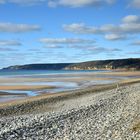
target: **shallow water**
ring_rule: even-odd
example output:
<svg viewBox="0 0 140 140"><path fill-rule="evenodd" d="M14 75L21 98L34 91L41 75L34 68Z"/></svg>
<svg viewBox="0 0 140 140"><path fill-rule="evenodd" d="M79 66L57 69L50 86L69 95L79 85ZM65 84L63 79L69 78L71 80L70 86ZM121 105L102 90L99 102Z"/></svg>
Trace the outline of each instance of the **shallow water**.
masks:
<svg viewBox="0 0 140 140"><path fill-rule="evenodd" d="M52 76L58 76L62 75L61 76L65 74L68 76L70 75L68 74L74 74L85 73L89 73L93 72L91 73L95 72L93 73L99 72L97 73L102 72L108 71L106 70L16 70L18 71L14 70L0 70L0 77L18 77L18 76L22 77L20 76L25 77L29 77L27 76L31 77L35 77L33 78L39 77L37 78L41 77L45 77L44 78Z"/></svg>
<svg viewBox="0 0 140 140"><path fill-rule="evenodd" d="M28 85L35 86L55 86L56 88L36 90L1 90L0 92L7 92L10 94L14 93L18 93L20 95L19 96L15 96L11 95L7 97L7 95L5 96L0 96L0 102L5 101L6 101L7 98L7 101L15 99L20 99L20 96L26 93L29 96L35 96L46 93L55 93L63 91L76 90L74 89L84 88L93 85L98 85L114 83L117 81L119 81L121 79L127 79L131 77L119 76L105 75L102 73L108 72L110 71L101 71L97 70L93 71L87 71L82 70L84 71L0 71L0 85L3 86L10 86L14 85L21 86L30 86ZM82 80L77 81L75 80L79 79L82 78ZM102 79L100 80L97 78L105 78L107 79ZM7 80L5 83L4 80L7 79ZM43 81L39 80L42 79L43 79ZM27 81L30 80L32 81Z"/></svg>
<svg viewBox="0 0 140 140"><path fill-rule="evenodd" d="M42 85L46 84L48 86L55 86L57 87L53 89L49 89L33 90L0 90L0 92L7 92L9 93L10 97L6 96L8 95L0 97L0 102L2 102L6 101L6 97L8 102L9 101L11 97L12 100L17 98L18 99L20 99L20 96L10 95L10 94L15 93L19 94L20 95L27 94L27 96L36 96L41 94L54 93L65 91L75 90L78 89L87 87L91 85L103 84L107 84L115 82L115 79L114 81L112 80L108 81L110 80L104 80L102 81L88 81L82 82L79 84L75 82L46 82L38 83L40 82L33 83L27 82L29 83L22 83L24 84L20 83L16 84L15 83L9 84L11 83L6 83L9 85L30 85L28 84L35 85ZM3 85L5 85L4 83ZM22 96L21 98L23 98Z"/></svg>

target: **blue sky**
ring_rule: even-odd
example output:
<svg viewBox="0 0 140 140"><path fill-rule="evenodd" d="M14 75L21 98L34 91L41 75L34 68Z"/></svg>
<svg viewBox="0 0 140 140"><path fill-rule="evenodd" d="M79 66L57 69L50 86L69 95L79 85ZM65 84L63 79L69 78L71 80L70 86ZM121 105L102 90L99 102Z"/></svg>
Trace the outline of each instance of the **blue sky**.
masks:
<svg viewBox="0 0 140 140"><path fill-rule="evenodd" d="M12 65L26 64L35 63L53 63L76 62L88 61L93 60L97 60L125 58L136 58L140 57L140 0L71 0L4 0L0 0L0 64L0 68L5 67Z"/></svg>

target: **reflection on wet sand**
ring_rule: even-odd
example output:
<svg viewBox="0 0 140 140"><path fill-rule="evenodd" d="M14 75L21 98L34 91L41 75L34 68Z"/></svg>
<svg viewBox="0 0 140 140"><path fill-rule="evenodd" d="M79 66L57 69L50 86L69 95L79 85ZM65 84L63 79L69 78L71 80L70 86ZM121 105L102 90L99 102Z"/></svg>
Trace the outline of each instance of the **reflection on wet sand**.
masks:
<svg viewBox="0 0 140 140"><path fill-rule="evenodd" d="M87 73L73 73L65 74L67 73L61 74L56 74L46 75L48 76L41 74L43 75L37 75L33 76L28 75L20 76L0 77L0 102L5 102L5 101L21 99L30 96L35 96L46 93L54 93L71 90L81 89L89 86L96 85L100 85L113 83L118 82L125 79L134 78L140 78L140 72L104 72L100 73L96 72L89 72Z"/></svg>

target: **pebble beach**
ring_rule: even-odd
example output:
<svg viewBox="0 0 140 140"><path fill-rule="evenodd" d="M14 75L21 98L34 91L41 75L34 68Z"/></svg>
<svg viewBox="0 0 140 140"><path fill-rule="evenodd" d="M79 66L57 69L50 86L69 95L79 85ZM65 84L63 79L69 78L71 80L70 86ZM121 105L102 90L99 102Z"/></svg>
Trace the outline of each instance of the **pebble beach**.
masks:
<svg viewBox="0 0 140 140"><path fill-rule="evenodd" d="M17 107L17 112L19 111L21 113L15 113L15 115L6 114L2 113L5 112L7 108L1 108L0 111L1 118L0 121L0 139L3 140L139 140L140 138L140 83L126 85L103 91L93 92L93 94L91 90L89 94L79 96L75 98L70 98L62 100L57 101L52 104L43 103L42 107L38 106L35 110L29 113L27 112L22 114ZM51 108L48 111L48 106Z"/></svg>

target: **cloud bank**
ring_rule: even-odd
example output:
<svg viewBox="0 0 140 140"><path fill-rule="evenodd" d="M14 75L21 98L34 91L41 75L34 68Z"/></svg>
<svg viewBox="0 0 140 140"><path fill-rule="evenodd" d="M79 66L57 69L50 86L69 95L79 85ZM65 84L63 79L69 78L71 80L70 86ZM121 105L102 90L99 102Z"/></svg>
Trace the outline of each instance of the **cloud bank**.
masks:
<svg viewBox="0 0 140 140"><path fill-rule="evenodd" d="M85 43L83 44L90 43L95 43L96 41L91 39L87 39L75 38L43 38L39 40L41 43L50 44L80 44Z"/></svg>
<svg viewBox="0 0 140 140"><path fill-rule="evenodd" d="M41 4L44 5L51 7L55 7L62 6L76 8L89 6L96 7L105 5L109 5L113 4L117 1L119 0L0 0L0 4L5 4L10 3L24 6L28 6L41 5ZM128 3L129 7L140 8L140 0L128 0Z"/></svg>
<svg viewBox="0 0 140 140"><path fill-rule="evenodd" d="M39 4L41 4L47 1L48 0L0 0L0 4L3 4L12 3L14 4L27 6L30 5L28 6Z"/></svg>
<svg viewBox="0 0 140 140"><path fill-rule="evenodd" d="M90 45L76 45L72 46L73 45L69 46L69 47L77 49L79 49L84 50L82 51L86 53L87 52L93 54L106 53L111 53L123 51L121 50L116 48L112 48L102 47Z"/></svg>
<svg viewBox="0 0 140 140"><path fill-rule="evenodd" d="M140 40L137 40L133 42L129 45L140 46Z"/></svg>
<svg viewBox="0 0 140 140"><path fill-rule="evenodd" d="M132 7L136 8L140 8L140 0L130 0L130 2L129 6Z"/></svg>
<svg viewBox="0 0 140 140"><path fill-rule="evenodd" d="M122 20L121 24L117 25L113 24L109 24L103 25L99 27L93 26L88 26L83 23L74 23L67 25L68 24L63 25L63 29L68 32L71 32L77 34L96 34L105 35L105 38L109 40L117 40L122 39L126 37L126 35L139 34L140 32L140 16L134 15L129 15L121 19L121 22Z"/></svg>
<svg viewBox="0 0 140 140"><path fill-rule="evenodd" d="M105 34L105 39L113 41L118 40L122 40L126 39L126 36L118 34L107 34L106 36Z"/></svg>
<svg viewBox="0 0 140 140"><path fill-rule="evenodd" d="M11 40L0 40L0 46L21 46L22 45L19 41Z"/></svg>
<svg viewBox="0 0 140 140"><path fill-rule="evenodd" d="M17 49L9 48L0 48L0 52L6 52L4 51L8 52L10 52L19 51Z"/></svg>
<svg viewBox="0 0 140 140"><path fill-rule="evenodd" d="M79 7L92 6L96 6L94 7L103 5L107 4L111 4L115 2L115 0L50 0L48 3L48 4L50 7L63 6L74 7L74 8Z"/></svg>
<svg viewBox="0 0 140 140"><path fill-rule="evenodd" d="M74 7L74 8L78 7L93 6L95 7L104 5L108 5L112 4L117 0L0 0L0 4L4 4L11 3L19 5L29 6L34 5L41 4L45 4L49 6L50 7L65 6L70 7Z"/></svg>
<svg viewBox="0 0 140 140"><path fill-rule="evenodd" d="M24 24L20 24L6 23L0 23L0 32L16 33L30 32L33 31L40 31L41 29L41 27L37 25L32 25Z"/></svg>

